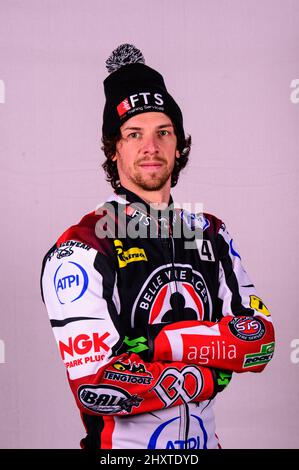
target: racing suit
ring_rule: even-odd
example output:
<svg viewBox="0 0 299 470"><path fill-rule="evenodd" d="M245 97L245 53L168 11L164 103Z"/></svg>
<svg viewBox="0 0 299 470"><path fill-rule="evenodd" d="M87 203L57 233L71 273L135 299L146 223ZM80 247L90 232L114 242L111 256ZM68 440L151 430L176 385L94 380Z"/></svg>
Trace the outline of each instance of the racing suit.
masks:
<svg viewBox="0 0 299 470"><path fill-rule="evenodd" d="M274 333L270 315L241 264L241 259L223 221L207 213L195 214L175 207L171 197L167 211L154 211L138 196L121 186L104 204L64 232L44 258L41 279L42 294L61 355L67 369L68 380L81 414L87 435L81 442L81 447L109 449L145 448L152 449L195 449L216 448L220 446L215 431L213 404L215 395L229 383L232 372L261 372L274 354Z"/></svg>

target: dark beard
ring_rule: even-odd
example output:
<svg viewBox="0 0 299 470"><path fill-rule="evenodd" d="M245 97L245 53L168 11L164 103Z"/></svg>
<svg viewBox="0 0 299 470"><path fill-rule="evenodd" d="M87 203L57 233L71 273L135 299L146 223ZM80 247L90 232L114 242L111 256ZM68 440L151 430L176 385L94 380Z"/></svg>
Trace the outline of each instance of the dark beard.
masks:
<svg viewBox="0 0 299 470"><path fill-rule="evenodd" d="M170 176L170 173L167 173L162 176L158 178L154 178L150 180L145 180L139 175L135 177L134 182L137 183L140 188L146 191L156 191L160 190L164 187Z"/></svg>

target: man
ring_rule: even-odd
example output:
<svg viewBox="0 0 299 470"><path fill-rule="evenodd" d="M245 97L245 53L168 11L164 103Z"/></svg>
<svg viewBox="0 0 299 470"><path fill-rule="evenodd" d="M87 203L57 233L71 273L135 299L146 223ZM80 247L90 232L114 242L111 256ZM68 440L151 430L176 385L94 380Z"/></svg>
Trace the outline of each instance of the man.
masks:
<svg viewBox="0 0 299 470"><path fill-rule="evenodd" d="M162 75L145 65L143 55L132 45L122 45L113 52L107 62L110 74L104 82L106 98L103 123L103 149L107 158L103 166L115 192L103 205L66 231L45 256L42 273L42 291L61 356L67 368L69 382L87 432L80 445L85 448L202 449L219 447L213 412L214 397L228 385L232 372L262 371L274 353L274 334L270 315L242 266L240 256L223 222L209 214L194 214L174 206L170 190L177 182L181 170L188 161L191 139L185 137L181 109L167 91Z"/></svg>

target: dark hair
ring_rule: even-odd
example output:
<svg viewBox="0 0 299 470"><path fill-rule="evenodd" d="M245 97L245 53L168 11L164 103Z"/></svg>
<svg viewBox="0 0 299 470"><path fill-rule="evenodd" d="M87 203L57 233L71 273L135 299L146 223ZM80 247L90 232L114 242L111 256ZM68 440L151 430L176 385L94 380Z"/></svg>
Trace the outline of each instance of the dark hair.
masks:
<svg viewBox="0 0 299 470"><path fill-rule="evenodd" d="M116 146L117 142L121 139L121 134L119 130L118 134L113 137L109 138L103 135L102 139L103 146L101 147L106 157L106 161L102 165L103 168L106 174L106 181L110 182L113 188L116 189L120 186L120 181L116 161L112 160L116 153ZM187 164L189 158L189 154L191 149L191 137L189 134L186 138L177 134L175 129L175 133L177 137L177 149L180 153L180 157L175 159L175 165L171 177L171 187L173 187L177 184L179 177L180 172Z"/></svg>

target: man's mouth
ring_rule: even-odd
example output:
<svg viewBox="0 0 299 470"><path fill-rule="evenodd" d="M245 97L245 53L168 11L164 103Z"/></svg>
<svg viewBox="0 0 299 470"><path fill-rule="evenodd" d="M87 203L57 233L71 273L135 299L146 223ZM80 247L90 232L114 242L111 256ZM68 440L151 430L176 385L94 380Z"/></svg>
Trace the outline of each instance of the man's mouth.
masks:
<svg viewBox="0 0 299 470"><path fill-rule="evenodd" d="M161 162L154 161L152 162L144 162L139 164L140 167L146 170L153 170L161 168L163 165L163 163Z"/></svg>

